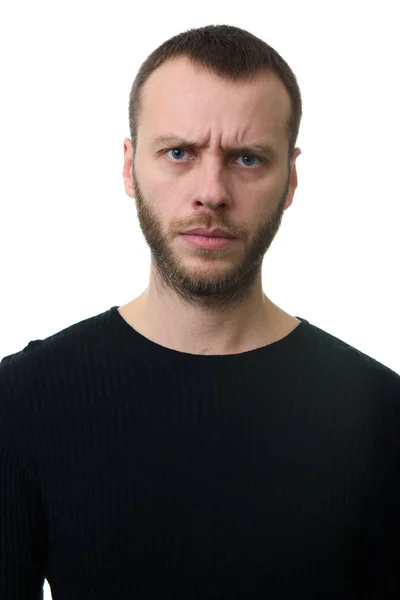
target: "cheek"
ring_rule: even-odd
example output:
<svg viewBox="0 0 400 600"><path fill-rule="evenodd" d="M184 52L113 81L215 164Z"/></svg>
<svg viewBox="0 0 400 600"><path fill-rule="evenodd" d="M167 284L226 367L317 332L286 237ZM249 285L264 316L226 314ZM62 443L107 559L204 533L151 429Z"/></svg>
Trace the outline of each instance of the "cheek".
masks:
<svg viewBox="0 0 400 600"><path fill-rule="evenodd" d="M281 200L284 191L282 183L267 183L263 182L263 185L257 186L253 189L251 194L247 193L247 199L245 192L242 197L246 198L245 207L243 211L247 214L247 219L250 219L256 228L277 210L278 205ZM243 212L240 208L238 212Z"/></svg>
<svg viewBox="0 0 400 600"><path fill-rule="evenodd" d="M157 158L152 158L142 167L143 179L146 183L146 186L149 191L156 193L161 189L164 193L168 193L174 189L178 189L180 178L163 164L163 157L155 157Z"/></svg>
<svg viewBox="0 0 400 600"><path fill-rule="evenodd" d="M191 185L189 179L182 176L172 175L160 169L154 169L150 176L146 177L146 188L150 196L158 202L162 202L166 209L173 206L178 207L183 204L189 205L195 194L195 187ZM190 210L189 206L186 210Z"/></svg>

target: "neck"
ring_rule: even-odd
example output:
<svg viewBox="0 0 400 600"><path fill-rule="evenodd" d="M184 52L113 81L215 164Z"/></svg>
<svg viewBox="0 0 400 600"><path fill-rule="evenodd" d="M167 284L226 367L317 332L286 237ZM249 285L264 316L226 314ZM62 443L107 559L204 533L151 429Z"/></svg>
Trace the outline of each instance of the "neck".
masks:
<svg viewBox="0 0 400 600"><path fill-rule="evenodd" d="M185 305L176 298L169 295L160 296L159 291L150 285L141 295L119 309L120 313L133 328L149 339L165 347L184 352L195 354L232 354L244 352L258 348L274 342L284 337L298 325L299 321L275 305L263 292L251 297L239 308L221 313L207 311L190 305Z"/></svg>

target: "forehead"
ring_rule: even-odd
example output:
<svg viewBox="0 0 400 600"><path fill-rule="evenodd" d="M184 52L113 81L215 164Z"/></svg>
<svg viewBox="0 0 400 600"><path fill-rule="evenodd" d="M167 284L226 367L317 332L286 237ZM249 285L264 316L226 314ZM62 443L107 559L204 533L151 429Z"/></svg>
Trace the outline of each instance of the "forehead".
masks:
<svg viewBox="0 0 400 600"><path fill-rule="evenodd" d="M223 79L199 66L193 65L184 56L165 63L150 75L142 89L139 125L149 135L163 133L164 130L178 129L181 134L194 135L208 131L238 140L244 137L266 135L275 139L286 138L286 125L290 110L290 99L286 88L277 76L271 72L264 72L247 81L231 81Z"/></svg>

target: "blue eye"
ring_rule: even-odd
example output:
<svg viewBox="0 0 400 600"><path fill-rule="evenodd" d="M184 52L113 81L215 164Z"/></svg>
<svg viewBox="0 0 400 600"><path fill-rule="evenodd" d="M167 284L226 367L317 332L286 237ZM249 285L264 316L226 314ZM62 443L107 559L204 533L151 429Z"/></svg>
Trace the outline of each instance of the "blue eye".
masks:
<svg viewBox="0 0 400 600"><path fill-rule="evenodd" d="M244 155L246 154L240 156L243 157L247 160L249 159L258 160L260 163L261 161L262 160L252 155ZM254 166L254 163L250 164L251 165L245 163L244 166Z"/></svg>
<svg viewBox="0 0 400 600"><path fill-rule="evenodd" d="M177 147L167 150L166 154L175 162L182 162L183 156L187 150ZM255 166L253 161L258 161L256 165L264 161L260 158L250 154L244 154L239 157L243 157L246 162L240 166L250 167ZM173 155L169 155L170 152ZM250 159L250 165L249 161Z"/></svg>
<svg viewBox="0 0 400 600"><path fill-rule="evenodd" d="M167 151L167 155L170 151L171 152L173 153L173 157L174 159L178 159L180 158L179 155L180 153L184 153L186 151L180 148L174 148L172 149Z"/></svg>

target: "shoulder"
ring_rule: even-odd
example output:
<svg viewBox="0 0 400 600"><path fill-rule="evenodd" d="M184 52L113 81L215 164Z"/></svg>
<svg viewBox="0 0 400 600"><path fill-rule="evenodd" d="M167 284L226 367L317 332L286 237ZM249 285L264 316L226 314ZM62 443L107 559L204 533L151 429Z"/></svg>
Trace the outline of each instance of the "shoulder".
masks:
<svg viewBox="0 0 400 600"><path fill-rule="evenodd" d="M307 349L306 355L308 358L304 365L318 382L320 390L327 396L334 396L341 405L349 405L349 410L356 407L365 414L369 414L371 419L388 427L388 429L397 431L400 439L400 374L354 346L314 325L308 324Z"/></svg>
<svg viewBox="0 0 400 600"><path fill-rule="evenodd" d="M0 373L5 370L24 368L28 365L44 357L48 358L59 353L65 353L71 348L77 349L76 343L92 343L99 334L104 326L106 318L110 311L105 312L92 316L88 317L70 325L44 338L31 340L26 346L15 352L4 356L0 362Z"/></svg>

